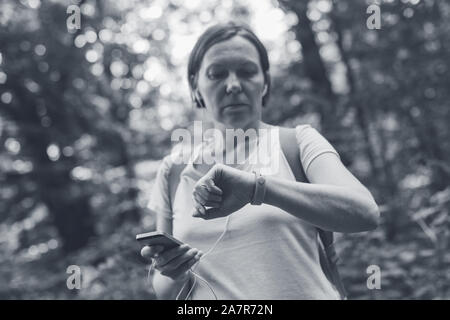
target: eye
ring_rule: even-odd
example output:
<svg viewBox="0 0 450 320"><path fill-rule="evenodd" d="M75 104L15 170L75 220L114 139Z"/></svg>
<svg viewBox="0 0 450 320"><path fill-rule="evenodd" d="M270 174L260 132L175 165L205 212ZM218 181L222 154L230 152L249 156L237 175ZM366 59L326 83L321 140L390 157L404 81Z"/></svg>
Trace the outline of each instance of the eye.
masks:
<svg viewBox="0 0 450 320"><path fill-rule="evenodd" d="M222 79L226 77L227 76L227 72L226 69L218 67L213 67L209 69L207 73L208 77L213 80L216 79Z"/></svg>
<svg viewBox="0 0 450 320"><path fill-rule="evenodd" d="M240 76L245 77L251 77L253 76L257 73L257 69L255 67L251 66L244 66L246 67L241 68L238 72Z"/></svg>

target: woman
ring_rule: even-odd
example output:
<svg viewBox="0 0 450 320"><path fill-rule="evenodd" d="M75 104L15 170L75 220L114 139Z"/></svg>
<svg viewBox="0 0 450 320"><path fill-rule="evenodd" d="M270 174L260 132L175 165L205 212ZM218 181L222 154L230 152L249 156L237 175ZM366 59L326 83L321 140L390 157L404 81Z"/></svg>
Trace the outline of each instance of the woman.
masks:
<svg viewBox="0 0 450 320"><path fill-rule="evenodd" d="M300 149L301 165L310 183L297 182L280 146L278 127L261 122L262 109L267 103L270 90L269 62L266 50L261 42L247 26L233 23L212 26L199 38L190 55L188 70L189 83L194 103L209 114L226 145L218 148L218 139L211 139L198 147L193 157L181 173L180 180L174 200L170 204L168 175L174 160L167 155L159 169L149 208L157 214L157 229L172 234L186 244L174 249L162 251L160 247L144 247L141 252L144 257L152 258L155 269L153 284L158 299L190 298L197 299L339 299L338 294L323 272L319 262L317 228L338 232L360 232L374 229L378 226L379 210L371 194L343 165L335 149L314 129L307 125L297 126L295 132L298 144L291 147ZM193 161L210 149L223 150L223 155L240 150L251 149L245 163L231 164L218 163L214 165ZM226 139L226 129L255 130L257 137L239 144ZM269 152L258 154L265 158L264 165L259 166L258 184L254 173L256 166L248 161L262 145L269 146Z"/></svg>

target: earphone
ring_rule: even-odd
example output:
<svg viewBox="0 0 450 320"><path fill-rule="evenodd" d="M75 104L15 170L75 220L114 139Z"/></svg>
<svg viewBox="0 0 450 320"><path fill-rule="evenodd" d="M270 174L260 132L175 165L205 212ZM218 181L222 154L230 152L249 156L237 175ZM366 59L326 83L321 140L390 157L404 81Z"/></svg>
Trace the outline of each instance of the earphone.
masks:
<svg viewBox="0 0 450 320"><path fill-rule="evenodd" d="M197 88L194 92L194 103L198 104L200 107L205 108L206 108L203 98L201 98L201 96Z"/></svg>
<svg viewBox="0 0 450 320"><path fill-rule="evenodd" d="M267 92L268 88L268 85L266 84L265 83L262 95L264 96Z"/></svg>

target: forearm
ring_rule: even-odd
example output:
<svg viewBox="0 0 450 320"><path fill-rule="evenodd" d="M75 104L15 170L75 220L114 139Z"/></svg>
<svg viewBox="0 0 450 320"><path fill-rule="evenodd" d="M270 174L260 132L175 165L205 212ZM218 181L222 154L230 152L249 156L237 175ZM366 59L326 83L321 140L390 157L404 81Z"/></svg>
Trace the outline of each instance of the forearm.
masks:
<svg viewBox="0 0 450 320"><path fill-rule="evenodd" d="M185 285L178 299L184 300L187 295L193 283L191 276L188 283L185 286L186 280L182 281L176 281L168 277L161 275L159 271L156 270L153 277L153 287L155 291L158 300L175 300L178 294L184 285Z"/></svg>
<svg viewBox="0 0 450 320"><path fill-rule="evenodd" d="M377 205L371 196L360 191L345 187L332 185L303 183L281 179L274 177L266 177L266 191L264 203L275 206L305 221L323 229L338 232L346 233L359 232L371 230L377 227L379 213Z"/></svg>

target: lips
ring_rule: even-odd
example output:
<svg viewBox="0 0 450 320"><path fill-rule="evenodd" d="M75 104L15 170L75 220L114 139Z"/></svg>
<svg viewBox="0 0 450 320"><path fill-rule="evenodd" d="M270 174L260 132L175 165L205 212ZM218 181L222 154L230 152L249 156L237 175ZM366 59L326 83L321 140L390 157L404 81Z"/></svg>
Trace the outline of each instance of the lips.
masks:
<svg viewBox="0 0 450 320"><path fill-rule="evenodd" d="M240 109L248 106L248 104L242 103L232 103L234 104L229 104L224 107L223 106L223 110L229 110Z"/></svg>

